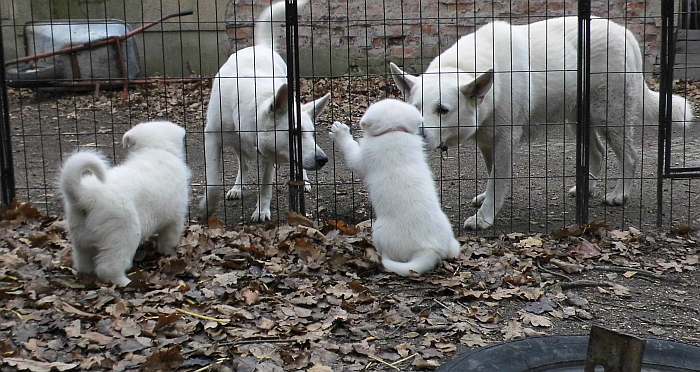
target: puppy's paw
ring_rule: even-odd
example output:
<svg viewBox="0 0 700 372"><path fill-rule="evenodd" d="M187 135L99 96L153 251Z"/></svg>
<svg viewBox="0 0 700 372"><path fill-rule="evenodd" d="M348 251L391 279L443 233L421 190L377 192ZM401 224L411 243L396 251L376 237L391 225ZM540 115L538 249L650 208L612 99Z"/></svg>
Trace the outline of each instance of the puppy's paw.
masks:
<svg viewBox="0 0 700 372"><path fill-rule="evenodd" d="M312 187L311 183L307 180L305 180L304 183L304 192L307 193L311 193L312 189Z"/></svg>
<svg viewBox="0 0 700 372"><path fill-rule="evenodd" d="M626 195L621 192L614 191L609 193L608 193L605 198L605 203L610 206L622 206L625 202L627 198L627 195Z"/></svg>
<svg viewBox="0 0 700 372"><path fill-rule="evenodd" d="M474 197L471 201L472 208L473 207L477 207L475 208L481 207L485 198L486 198L486 192L484 192Z"/></svg>
<svg viewBox="0 0 700 372"><path fill-rule="evenodd" d="M251 221L256 222L266 222L271 220L271 213L269 208L266 208L261 210L260 207L256 207L256 209L252 215L251 217Z"/></svg>
<svg viewBox="0 0 700 372"><path fill-rule="evenodd" d="M229 200L234 200L241 199L242 197L242 187L238 185L234 185L226 194L226 199Z"/></svg>
<svg viewBox="0 0 700 372"><path fill-rule="evenodd" d="M331 139L336 140L350 136L350 128L345 124L336 121L332 124L330 133L329 134L331 138Z"/></svg>
<svg viewBox="0 0 700 372"><path fill-rule="evenodd" d="M481 214L477 212L478 213L466 219L464 224L464 228L468 230L484 230L490 228L493 224L492 220L491 223L485 219Z"/></svg>

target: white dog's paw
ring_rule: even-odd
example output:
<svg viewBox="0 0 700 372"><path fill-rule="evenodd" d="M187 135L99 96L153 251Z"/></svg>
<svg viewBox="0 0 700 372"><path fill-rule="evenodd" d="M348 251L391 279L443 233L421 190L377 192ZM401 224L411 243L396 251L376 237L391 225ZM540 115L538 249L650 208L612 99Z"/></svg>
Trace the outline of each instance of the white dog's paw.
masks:
<svg viewBox="0 0 700 372"><path fill-rule="evenodd" d="M575 185L568 190L569 197L576 197L576 195L577 189ZM594 195L595 191L595 185L591 184L589 187L589 195L592 196Z"/></svg>
<svg viewBox="0 0 700 372"><path fill-rule="evenodd" d="M350 136L350 128L345 124L344 124L337 121L332 124L330 134L329 132L330 137L334 140L339 139L343 137Z"/></svg>
<svg viewBox="0 0 700 372"><path fill-rule="evenodd" d="M485 192L478 195L471 200L471 203L472 207L480 207L483 203L483 202L486 197L486 192Z"/></svg>
<svg viewBox="0 0 700 372"><path fill-rule="evenodd" d="M114 285L115 284L120 287L126 287L132 281L125 276L123 276L121 277L112 279L111 281Z"/></svg>
<svg viewBox="0 0 700 372"><path fill-rule="evenodd" d="M621 192L615 191L608 193L605 198L605 202L607 205L614 206L620 206L624 204L627 198L627 195L625 195Z"/></svg>
<svg viewBox="0 0 700 372"><path fill-rule="evenodd" d="M490 228L493 225L493 221L489 222L478 213L468 218L467 218L464 224L464 228L468 230L482 230Z"/></svg>
<svg viewBox="0 0 700 372"><path fill-rule="evenodd" d="M241 199L242 195L242 190L241 186L237 185L234 185L226 194L226 199L229 200L234 200Z"/></svg>
<svg viewBox="0 0 700 372"><path fill-rule="evenodd" d="M252 215L251 217L251 221L256 222L263 222L270 221L271 219L271 213L269 208L262 209L262 210L258 207L256 207L256 209Z"/></svg>
<svg viewBox="0 0 700 372"><path fill-rule="evenodd" d="M304 189L305 193L311 193L312 189L312 187L311 183L307 180L305 180L304 183Z"/></svg>

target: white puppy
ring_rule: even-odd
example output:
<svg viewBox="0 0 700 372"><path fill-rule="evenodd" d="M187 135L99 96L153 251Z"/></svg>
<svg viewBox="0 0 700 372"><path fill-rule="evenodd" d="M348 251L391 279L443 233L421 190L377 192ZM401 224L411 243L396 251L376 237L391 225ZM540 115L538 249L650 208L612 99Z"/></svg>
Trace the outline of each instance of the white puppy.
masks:
<svg viewBox="0 0 700 372"><path fill-rule="evenodd" d="M330 134L342 153L349 167L363 178L367 184L372 205L377 217L373 227L373 241L382 257L382 263L387 270L405 276L412 271L419 274L432 270L442 259L457 257L460 251L460 245L454 237L452 228L440 205L431 172L427 164L422 138L417 134L422 121L421 113L414 107L400 101L387 99L371 105L359 123L365 135L359 144L353 140L348 127L343 123L334 122Z"/></svg>
<svg viewBox="0 0 700 372"><path fill-rule="evenodd" d="M424 118L424 135L430 149L444 148L472 138L476 141L490 174L486 190L471 201L479 210L465 221L465 229L485 229L491 227L510 192L513 164L518 158L513 156L514 147L531 126L577 122L577 17L559 17L524 25L511 25L504 22L493 22L464 37L433 60L423 75L416 77L406 74L392 63L394 79L407 101L421 110ZM615 189L606 195L604 201L609 205L622 205L628 197L640 158L632 137L635 127L658 124L659 95L648 87L644 80L642 54L634 35L624 27L606 19L593 17L590 28L591 50L590 88L591 102L590 191L594 190L596 181L605 169L606 142L615 154L622 174L618 179ZM674 122L693 121L692 111L685 98L673 96L672 117Z"/></svg>
<svg viewBox="0 0 700 372"><path fill-rule="evenodd" d="M242 49L233 54L221 68L214 79L207 114L207 121L205 130L206 174L207 185L206 192L200 203L201 217L206 218L215 212L223 192L222 145L231 146L238 158L239 168L234 185L226 194L226 199L237 199L241 197L245 176L249 173L247 163L259 160L262 164L259 181L261 186L257 207L252 216L252 221L266 221L271 219L270 207L275 163L289 161L289 142L287 66L281 56L275 51L273 30L276 23L284 22L285 16L285 1L280 1L263 11L256 22L254 46ZM327 94L316 101L301 105L301 112L303 169L313 170L321 168L329 160L323 150L316 145L314 137L314 119L321 114L331 95ZM296 2L299 9L306 4L305 0ZM307 191L311 190L307 181Z"/></svg>
<svg viewBox="0 0 700 372"><path fill-rule="evenodd" d="M125 287L130 281L124 273L131 268L134 255L141 242L158 233L158 250L163 254L174 254L184 228L188 204L190 172L184 161L184 129L170 122L151 122L137 125L123 135L123 146L128 149L127 159L120 165L110 168L106 160L98 153L85 151L74 153L64 164L60 177L60 189L63 196L70 236L73 244L73 266L79 273L94 273L101 279Z"/></svg>

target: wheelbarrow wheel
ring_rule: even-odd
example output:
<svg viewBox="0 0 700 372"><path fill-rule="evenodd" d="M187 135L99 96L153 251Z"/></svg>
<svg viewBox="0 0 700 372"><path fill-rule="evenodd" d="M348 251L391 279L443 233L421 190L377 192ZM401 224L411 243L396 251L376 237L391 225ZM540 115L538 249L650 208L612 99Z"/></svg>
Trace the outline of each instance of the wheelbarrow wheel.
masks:
<svg viewBox="0 0 700 372"><path fill-rule="evenodd" d="M501 372L552 371L583 371L587 352L588 336L551 336L532 338L520 341L501 344L469 352L459 355L439 369L440 372L490 372L497 371ZM647 339L643 362L642 371L700 371L700 348L685 344L671 341L656 339Z"/></svg>
<svg viewBox="0 0 700 372"><path fill-rule="evenodd" d="M24 64L6 68L6 77L9 86L18 88L25 87L45 86L53 83L57 79L61 79L60 67L52 65L47 66Z"/></svg>

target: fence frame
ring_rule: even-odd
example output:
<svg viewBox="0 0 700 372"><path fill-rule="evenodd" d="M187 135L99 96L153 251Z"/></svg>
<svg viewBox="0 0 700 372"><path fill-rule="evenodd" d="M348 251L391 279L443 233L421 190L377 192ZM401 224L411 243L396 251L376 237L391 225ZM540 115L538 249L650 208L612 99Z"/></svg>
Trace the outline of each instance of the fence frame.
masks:
<svg viewBox="0 0 700 372"><path fill-rule="evenodd" d="M14 172L14 164L12 152L12 142L11 125L9 117L9 104L6 79L3 33L2 27L0 25L0 123L0 185L2 197L2 206L7 207L14 201L15 197L16 188Z"/></svg>

